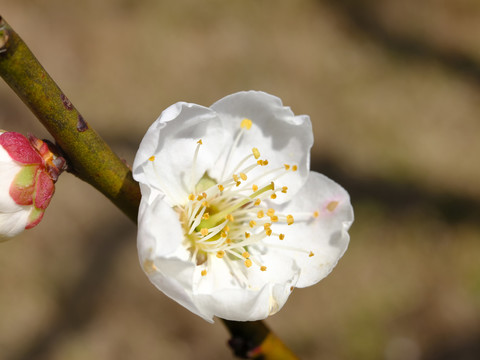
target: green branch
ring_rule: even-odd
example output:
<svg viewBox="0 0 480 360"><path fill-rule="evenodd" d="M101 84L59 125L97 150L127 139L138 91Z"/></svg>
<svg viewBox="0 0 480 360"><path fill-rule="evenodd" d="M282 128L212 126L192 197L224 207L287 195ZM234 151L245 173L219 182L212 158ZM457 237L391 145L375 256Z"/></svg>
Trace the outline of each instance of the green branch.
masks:
<svg viewBox="0 0 480 360"><path fill-rule="evenodd" d="M131 171L88 124L70 101L44 69L20 37L0 16L0 75L30 109L51 134L67 159L70 171L84 181L93 186L108 198L135 223L141 196L138 184L133 180ZM295 355L260 321L252 322L237 322L223 320L233 338L228 342L237 356L258 359L296 359Z"/></svg>

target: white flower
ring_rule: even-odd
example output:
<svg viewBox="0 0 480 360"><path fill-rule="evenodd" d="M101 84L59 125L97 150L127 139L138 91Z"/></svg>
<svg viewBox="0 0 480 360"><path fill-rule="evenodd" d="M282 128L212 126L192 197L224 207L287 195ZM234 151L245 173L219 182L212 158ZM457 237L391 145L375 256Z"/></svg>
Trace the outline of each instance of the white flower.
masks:
<svg viewBox="0 0 480 360"><path fill-rule="evenodd" d="M139 213L138 248L141 265L152 283L161 291L191 311L211 322L214 316L235 321L259 320L275 313L281 308L294 288L313 285L329 274L347 248L349 240L348 230L353 220L353 212L347 191L321 174L309 171L310 149L314 141L309 116L295 116L289 107L284 107L280 99L266 93L249 91L237 93L221 99L209 108L182 102L168 107L151 126L142 141L134 162L133 173L141 188L142 198Z"/></svg>
<svg viewBox="0 0 480 360"><path fill-rule="evenodd" d="M0 241L4 241L18 234L25 229L32 228L40 222L54 192L54 181L59 174L56 165L63 165L63 158L55 158L44 142L32 136L28 139L19 133L0 130Z"/></svg>

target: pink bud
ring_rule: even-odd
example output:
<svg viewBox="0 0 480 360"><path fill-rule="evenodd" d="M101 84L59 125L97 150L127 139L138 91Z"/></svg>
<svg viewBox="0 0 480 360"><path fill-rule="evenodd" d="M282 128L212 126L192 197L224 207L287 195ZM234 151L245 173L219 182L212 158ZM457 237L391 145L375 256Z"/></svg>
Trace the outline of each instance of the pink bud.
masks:
<svg viewBox="0 0 480 360"><path fill-rule="evenodd" d="M32 136L27 137L15 132L7 132L0 130L0 240L12 237L24 230L31 228L38 224L42 218L45 210L49 204L55 190L54 183L58 176L62 172L65 162L63 158L55 156L49 149L46 143ZM58 168L55 164L61 164L62 168Z"/></svg>

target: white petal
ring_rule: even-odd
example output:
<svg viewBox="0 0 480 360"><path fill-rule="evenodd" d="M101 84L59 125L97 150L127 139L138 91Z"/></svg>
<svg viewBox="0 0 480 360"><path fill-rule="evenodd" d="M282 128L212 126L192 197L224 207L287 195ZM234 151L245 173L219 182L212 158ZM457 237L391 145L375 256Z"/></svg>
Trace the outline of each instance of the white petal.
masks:
<svg viewBox="0 0 480 360"><path fill-rule="evenodd" d="M273 236L267 238L266 242L271 245L266 258L276 257L278 253L288 253L302 270L296 287L305 287L315 284L330 273L346 250L349 242L348 230L353 221L353 212L348 193L338 184L321 174L311 172L306 184L291 202L287 203L281 211L285 214L292 214L295 220L294 224L290 225L282 224L272 224L272 231L285 234L285 239L281 240ZM318 211L318 218L313 218L314 211ZM333 204L337 206L332 211L328 209L329 204L331 209ZM309 216L311 220L305 221ZM309 256L311 251L314 256Z"/></svg>
<svg viewBox="0 0 480 360"><path fill-rule="evenodd" d="M10 187L18 172L23 168L12 160L8 154L1 145L0 147L0 212L14 212L23 209L23 207L15 203L11 197L9 193Z"/></svg>
<svg viewBox="0 0 480 360"><path fill-rule="evenodd" d="M256 263L249 268L244 267L242 260L234 260L235 276L231 275L231 270L223 259L211 258L206 276L200 276L198 270L194 283L199 285L194 291L196 302L205 314L229 320L242 321L253 321L263 319L277 312L285 303L293 287L297 282L300 271L291 258L281 254L274 260L281 266L275 266L274 262L269 263L266 271L261 271ZM253 251L251 256L256 256Z"/></svg>
<svg viewBox="0 0 480 360"><path fill-rule="evenodd" d="M25 209L11 213L0 213L0 241L4 241L12 237L17 235L24 230L28 222L28 218L30 214L31 207L22 207Z"/></svg>
<svg viewBox="0 0 480 360"><path fill-rule="evenodd" d="M279 196L278 202L285 201L299 190L308 177L310 157L310 150L313 144L313 136L311 124L309 117L305 115L295 116L289 107L285 107L280 99L264 92L250 91L232 94L214 103L211 108L216 111L223 122L225 128L230 129L232 139L240 126L241 120L245 118L252 120L252 128L245 133L230 163L234 166L255 147L260 151L261 159L268 159L270 169L282 167L286 164L299 166L297 172L290 171L279 180L279 184L289 187L289 193L285 196Z"/></svg>
<svg viewBox="0 0 480 360"><path fill-rule="evenodd" d="M221 122L212 110L198 105L181 102L173 105L166 109L155 122L151 125L141 143L133 164L133 175L136 180L160 190L166 195L166 200L172 205L183 203L192 189L207 169L212 168L216 160L224 149L225 138ZM194 168L193 163L195 150L199 139L204 143L200 147L199 154ZM156 157L154 161L148 161L152 156Z"/></svg>

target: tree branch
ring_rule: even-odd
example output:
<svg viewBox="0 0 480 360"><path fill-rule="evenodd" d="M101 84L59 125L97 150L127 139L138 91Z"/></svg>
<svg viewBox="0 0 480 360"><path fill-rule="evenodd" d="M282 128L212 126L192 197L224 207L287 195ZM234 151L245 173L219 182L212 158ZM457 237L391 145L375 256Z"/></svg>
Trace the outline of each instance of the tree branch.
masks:
<svg viewBox="0 0 480 360"><path fill-rule="evenodd" d="M138 183L133 180L131 171L88 124L70 101L44 69L20 37L0 16L0 75L30 109L51 134L67 159L70 171L84 181L93 186L108 198L135 223L141 196ZM251 322L238 322L222 320L232 336L229 343L236 355L246 358L259 359L298 359L271 330L261 321Z"/></svg>

